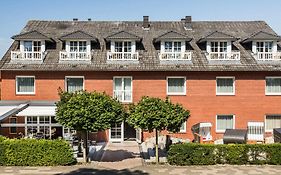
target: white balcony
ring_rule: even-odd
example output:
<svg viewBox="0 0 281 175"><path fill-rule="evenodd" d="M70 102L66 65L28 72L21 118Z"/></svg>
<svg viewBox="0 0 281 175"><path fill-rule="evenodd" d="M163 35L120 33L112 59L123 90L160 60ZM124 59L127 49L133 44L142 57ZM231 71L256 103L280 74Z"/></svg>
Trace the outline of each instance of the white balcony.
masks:
<svg viewBox="0 0 281 175"><path fill-rule="evenodd" d="M233 51L231 52L211 52L207 53L207 58L210 60L229 60L227 61L232 60L240 60L240 52L238 51Z"/></svg>
<svg viewBox="0 0 281 175"><path fill-rule="evenodd" d="M159 54L159 59L162 60L191 60L192 56L192 52L162 52L160 53Z"/></svg>
<svg viewBox="0 0 281 175"><path fill-rule="evenodd" d="M35 61L42 61L44 56L44 52L33 52L23 51L25 52L17 51L12 51L11 54L11 60L15 60L13 61L20 60Z"/></svg>
<svg viewBox="0 0 281 175"><path fill-rule="evenodd" d="M87 52L71 52L61 51L60 54L60 60L65 61L90 61L91 59L91 54Z"/></svg>
<svg viewBox="0 0 281 175"><path fill-rule="evenodd" d="M255 58L259 61L281 61L281 52L259 52L255 54Z"/></svg>
<svg viewBox="0 0 281 175"><path fill-rule="evenodd" d="M128 60L137 61L139 57L139 56L138 52L133 52L135 53L129 52L107 52L107 60L111 60L112 61L117 60L115 61L122 60Z"/></svg>

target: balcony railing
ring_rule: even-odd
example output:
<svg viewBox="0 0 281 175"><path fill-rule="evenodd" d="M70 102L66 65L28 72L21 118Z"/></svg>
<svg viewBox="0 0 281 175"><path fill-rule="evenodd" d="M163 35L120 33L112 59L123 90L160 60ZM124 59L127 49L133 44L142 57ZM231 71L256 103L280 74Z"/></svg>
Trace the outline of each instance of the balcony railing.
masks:
<svg viewBox="0 0 281 175"><path fill-rule="evenodd" d="M192 52L163 52L159 54L160 61L161 60L191 60L192 56Z"/></svg>
<svg viewBox="0 0 281 175"><path fill-rule="evenodd" d="M60 54L60 60L67 61L87 61L91 60L91 54L87 52L71 52L61 51Z"/></svg>
<svg viewBox="0 0 281 175"><path fill-rule="evenodd" d="M257 60L262 61L281 61L281 52L257 52L255 56Z"/></svg>
<svg viewBox="0 0 281 175"><path fill-rule="evenodd" d="M211 52L207 54L208 59L211 60L240 60L240 52L238 51L235 51L231 52Z"/></svg>
<svg viewBox="0 0 281 175"><path fill-rule="evenodd" d="M41 61L43 60L44 52L33 52L23 51L25 52L17 51L12 51L11 54L11 60L34 60Z"/></svg>
<svg viewBox="0 0 281 175"><path fill-rule="evenodd" d="M134 61L138 60L139 56L138 52L133 52L135 53L131 52L107 52L107 60L112 60L110 61L119 60L134 60Z"/></svg>

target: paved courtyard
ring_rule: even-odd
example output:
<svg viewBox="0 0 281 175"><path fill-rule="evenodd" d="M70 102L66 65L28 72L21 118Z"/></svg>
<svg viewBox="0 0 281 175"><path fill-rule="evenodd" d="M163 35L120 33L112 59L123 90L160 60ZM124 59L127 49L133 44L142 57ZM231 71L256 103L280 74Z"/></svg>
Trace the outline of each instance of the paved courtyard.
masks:
<svg viewBox="0 0 281 175"><path fill-rule="evenodd" d="M86 165L78 165L66 167L0 167L0 175L81 175L111 175L109 174L118 175L167 175L179 175L183 174L185 175L189 174L194 175L225 175L229 174L234 175L281 175L281 166L271 166L267 165L263 166L233 166L227 165L205 166L197 166L179 167L175 167L167 165L159 165L161 166L152 165L142 166L130 169L125 169L119 170L113 169L116 167L106 168L101 167L94 163Z"/></svg>

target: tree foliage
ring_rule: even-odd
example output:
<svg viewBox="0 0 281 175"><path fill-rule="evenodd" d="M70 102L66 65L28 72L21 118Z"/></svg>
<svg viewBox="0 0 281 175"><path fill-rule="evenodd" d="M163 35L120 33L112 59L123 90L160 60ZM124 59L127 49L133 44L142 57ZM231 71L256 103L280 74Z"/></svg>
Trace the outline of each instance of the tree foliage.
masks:
<svg viewBox="0 0 281 175"><path fill-rule="evenodd" d="M127 122L134 126L151 132L155 129L159 130L157 131L167 130L171 132L177 132L179 131L182 124L186 121L189 116L189 111L185 109L179 104L174 104L167 98L163 100L159 98L147 97L142 97L142 98L137 105L134 105L130 106L129 115L127 119Z"/></svg>
<svg viewBox="0 0 281 175"><path fill-rule="evenodd" d="M108 129L116 123L121 123L124 118L124 111L121 103L109 96L104 93L81 91L77 91L72 93L60 91L59 94L61 100L57 102L56 119L59 123L66 127L73 128L79 131L88 131L92 132L101 131Z"/></svg>

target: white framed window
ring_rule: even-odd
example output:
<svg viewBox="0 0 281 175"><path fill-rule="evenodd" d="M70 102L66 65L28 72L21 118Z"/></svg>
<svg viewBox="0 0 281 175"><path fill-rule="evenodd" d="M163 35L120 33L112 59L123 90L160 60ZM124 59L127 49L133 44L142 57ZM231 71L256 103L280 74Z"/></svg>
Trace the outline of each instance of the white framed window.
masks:
<svg viewBox="0 0 281 175"><path fill-rule="evenodd" d="M127 53L128 52L132 52L132 42L130 41L115 41L114 44L115 48L114 49L115 52L123 52Z"/></svg>
<svg viewBox="0 0 281 175"><path fill-rule="evenodd" d="M23 41L23 47L25 52L41 52L41 41Z"/></svg>
<svg viewBox="0 0 281 175"><path fill-rule="evenodd" d="M66 76L65 79L65 90L68 92L73 92L81 90L84 90L84 76Z"/></svg>
<svg viewBox="0 0 281 175"><path fill-rule="evenodd" d="M256 52L272 52L273 50L273 42L271 41L259 41L257 42L256 43Z"/></svg>
<svg viewBox="0 0 281 175"><path fill-rule="evenodd" d="M183 123L182 124L180 128L180 133L186 133L186 121Z"/></svg>
<svg viewBox="0 0 281 175"><path fill-rule="evenodd" d="M85 41L70 41L69 44L70 44L69 46L70 52L87 52L87 42Z"/></svg>
<svg viewBox="0 0 281 175"><path fill-rule="evenodd" d="M281 115L266 115L265 118L265 131L268 132L273 132L273 129L276 128L281 128Z"/></svg>
<svg viewBox="0 0 281 175"><path fill-rule="evenodd" d="M212 41L211 43L210 41L210 46L211 52L219 52L217 53L223 52L227 52L227 42L225 41Z"/></svg>
<svg viewBox="0 0 281 175"><path fill-rule="evenodd" d="M225 132L226 129L234 129L235 127L235 116L233 115L217 115L216 118L216 132Z"/></svg>
<svg viewBox="0 0 281 175"><path fill-rule="evenodd" d="M167 77L167 95L186 95L186 77L173 77L169 76L171 77Z"/></svg>
<svg viewBox="0 0 281 175"><path fill-rule="evenodd" d="M35 76L16 76L16 94L35 94Z"/></svg>
<svg viewBox="0 0 281 175"><path fill-rule="evenodd" d="M265 80L266 78L266 82L265 93L267 95L281 95L281 77L266 77Z"/></svg>
<svg viewBox="0 0 281 175"><path fill-rule="evenodd" d="M180 41L165 41L164 44L164 52L181 52L182 50L182 42Z"/></svg>
<svg viewBox="0 0 281 175"><path fill-rule="evenodd" d="M216 77L216 95L235 95L235 77Z"/></svg>
<svg viewBox="0 0 281 175"><path fill-rule="evenodd" d="M113 90L114 98L118 99L121 102L132 102L132 77L113 77Z"/></svg>

